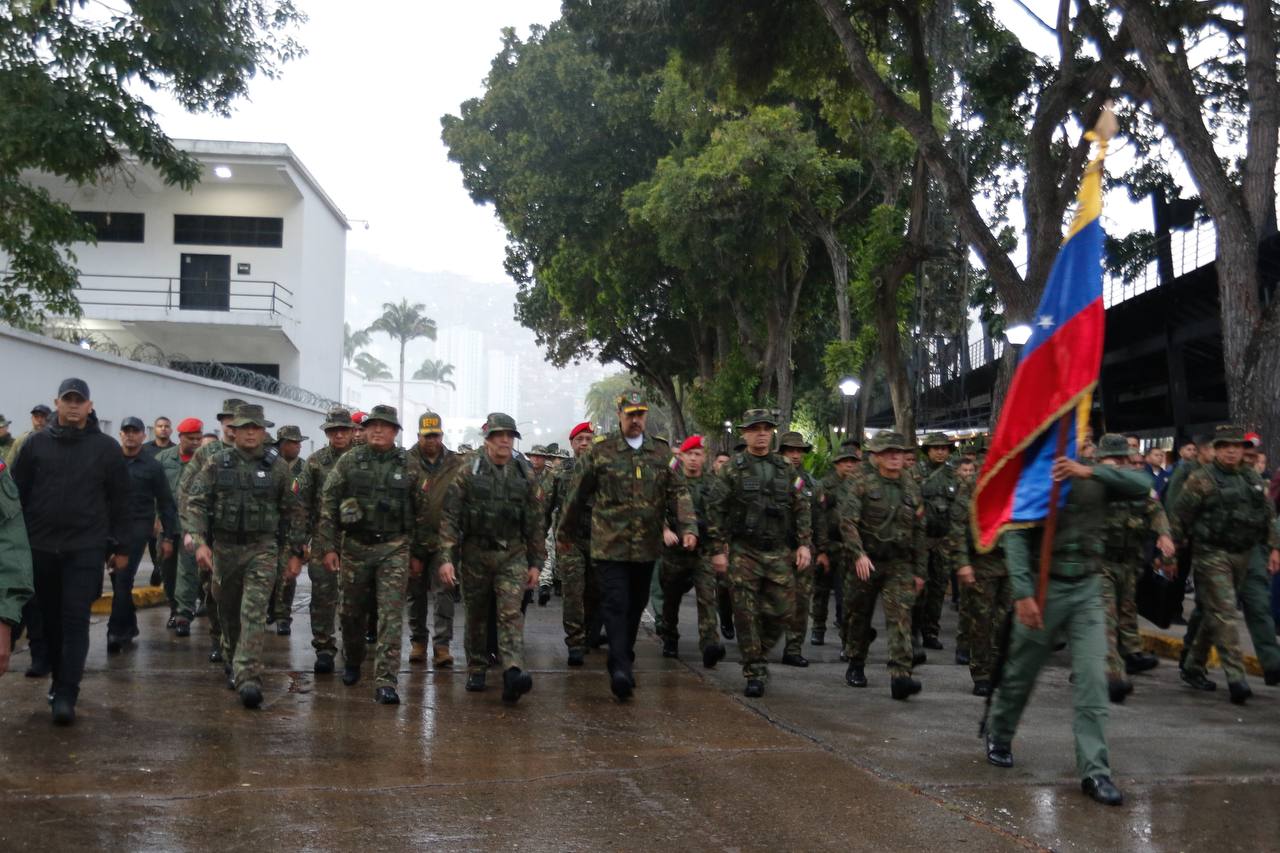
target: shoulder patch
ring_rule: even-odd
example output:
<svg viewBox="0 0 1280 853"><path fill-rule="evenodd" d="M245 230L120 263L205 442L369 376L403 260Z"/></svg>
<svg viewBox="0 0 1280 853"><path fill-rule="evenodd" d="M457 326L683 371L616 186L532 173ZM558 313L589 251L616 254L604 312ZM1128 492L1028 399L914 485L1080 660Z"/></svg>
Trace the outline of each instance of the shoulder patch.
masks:
<svg viewBox="0 0 1280 853"><path fill-rule="evenodd" d="M296 496L299 496L301 492L301 487L298 478L294 477L291 488L292 493Z"/></svg>
<svg viewBox="0 0 1280 853"><path fill-rule="evenodd" d="M805 489L805 483L802 477L797 476L793 483L793 489L798 493L802 493Z"/></svg>
<svg viewBox="0 0 1280 853"><path fill-rule="evenodd" d="M679 460L673 456L670 460L668 464L669 469L673 472L677 472L679 468L680 464Z"/></svg>

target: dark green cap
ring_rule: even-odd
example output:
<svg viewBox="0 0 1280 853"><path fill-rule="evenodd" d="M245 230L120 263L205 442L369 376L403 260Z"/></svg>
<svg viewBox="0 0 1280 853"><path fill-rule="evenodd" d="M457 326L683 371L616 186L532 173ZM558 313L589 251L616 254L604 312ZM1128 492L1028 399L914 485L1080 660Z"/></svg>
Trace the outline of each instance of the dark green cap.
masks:
<svg viewBox="0 0 1280 853"><path fill-rule="evenodd" d="M812 445L806 441L799 432L791 431L782 434L778 444L779 450L788 448L799 449L808 452L812 450Z"/></svg>
<svg viewBox="0 0 1280 853"><path fill-rule="evenodd" d="M1116 457L1128 458L1132 452L1125 437L1121 434L1107 433L1101 437L1096 447L1095 456L1099 459L1103 458Z"/></svg>
<svg viewBox="0 0 1280 853"><path fill-rule="evenodd" d="M921 443L924 448L937 447L941 447L954 448L955 442L946 435L942 433L931 433L926 436Z"/></svg>
<svg viewBox="0 0 1280 853"><path fill-rule="evenodd" d="M266 420L262 406L254 404L242 404L235 410L230 426L236 428L252 425L268 428L274 426L273 422Z"/></svg>
<svg viewBox="0 0 1280 853"><path fill-rule="evenodd" d="M222 409L217 416L220 419L226 417L234 418L239 408L246 405L246 401L236 398L228 398L223 401Z"/></svg>
<svg viewBox="0 0 1280 853"><path fill-rule="evenodd" d="M527 451L525 455L531 457L536 456L544 458L553 455L548 453L547 448L542 445L533 445L529 451Z"/></svg>
<svg viewBox="0 0 1280 853"><path fill-rule="evenodd" d="M1215 430L1213 438L1213 446L1232 444L1246 445L1251 443L1245 437L1245 431L1242 427L1235 425L1219 425Z"/></svg>
<svg viewBox="0 0 1280 853"><path fill-rule="evenodd" d="M326 431L340 428L349 429L353 428L352 413L348 408L340 406L330 407L327 413L325 422L322 425L322 431Z"/></svg>
<svg viewBox="0 0 1280 853"><path fill-rule="evenodd" d="M832 458L833 463L845 460L855 461L859 461L860 457L858 453L859 449L856 445L843 443Z"/></svg>
<svg viewBox="0 0 1280 853"><path fill-rule="evenodd" d="M768 409L758 408L747 410L744 414L742 421L738 427L744 430L761 423L766 423L772 426L776 427L779 419L776 412Z"/></svg>
<svg viewBox="0 0 1280 853"><path fill-rule="evenodd" d="M868 450L878 453L890 450L896 450L907 451L911 449L910 445L907 440L901 433L893 432L882 432L873 437L868 443Z"/></svg>
<svg viewBox="0 0 1280 853"><path fill-rule="evenodd" d="M378 421L386 423L400 429L401 425L398 419L398 413L396 407L380 404L374 406L365 417L361 425L367 427L371 421Z"/></svg>
<svg viewBox="0 0 1280 853"><path fill-rule="evenodd" d="M499 412L489 413L481 429L482 434L486 439L495 432L511 432L517 440L522 437L517 428L515 419L507 414Z"/></svg>
<svg viewBox="0 0 1280 853"><path fill-rule="evenodd" d="M284 441L297 441L299 442L306 441L309 437L302 435L299 425L285 425L280 427L277 433L277 442Z"/></svg>
<svg viewBox="0 0 1280 853"><path fill-rule="evenodd" d="M648 411L648 405L642 392L636 389L629 389L621 394L617 399L617 406L620 412L625 414Z"/></svg>
<svg viewBox="0 0 1280 853"><path fill-rule="evenodd" d="M439 414L432 411L428 411L419 417L418 426L418 435L443 435L442 420Z"/></svg>

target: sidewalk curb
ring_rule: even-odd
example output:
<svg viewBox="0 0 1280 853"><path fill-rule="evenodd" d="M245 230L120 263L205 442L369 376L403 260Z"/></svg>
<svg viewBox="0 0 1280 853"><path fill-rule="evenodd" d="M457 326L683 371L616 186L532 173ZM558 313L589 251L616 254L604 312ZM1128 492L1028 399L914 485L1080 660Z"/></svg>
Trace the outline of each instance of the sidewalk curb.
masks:
<svg viewBox="0 0 1280 853"><path fill-rule="evenodd" d="M163 587L159 586L145 586L132 589L132 595L134 606L139 609L158 606L167 602ZM95 601L91 608L91 613L95 615L110 615L113 597L112 593L106 593Z"/></svg>
<svg viewBox="0 0 1280 853"><path fill-rule="evenodd" d="M1180 659L1184 644L1181 639L1161 634L1157 634L1145 631L1140 631L1143 649L1160 657L1176 661ZM1258 658L1254 655L1243 655L1243 661L1244 667L1249 674L1256 676L1263 676L1264 672ZM1207 664L1209 668L1219 667L1219 662L1216 649L1211 649Z"/></svg>

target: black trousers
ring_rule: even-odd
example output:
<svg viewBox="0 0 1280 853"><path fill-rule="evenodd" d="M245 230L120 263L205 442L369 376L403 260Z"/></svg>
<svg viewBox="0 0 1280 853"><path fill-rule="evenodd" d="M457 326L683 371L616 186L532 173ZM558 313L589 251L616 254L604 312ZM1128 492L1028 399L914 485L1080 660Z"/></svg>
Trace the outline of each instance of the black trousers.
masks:
<svg viewBox="0 0 1280 853"><path fill-rule="evenodd" d="M607 666L610 674L619 669L631 676L635 656L634 649L642 614L648 602L654 562L633 562L598 560L594 564L601 577L603 622L609 639Z"/></svg>
<svg viewBox="0 0 1280 853"><path fill-rule="evenodd" d="M57 553L32 551L35 597L38 604L43 632L45 658L52 671L54 695L75 699L78 695L89 647L90 610L93 603L102 593L105 558L104 549Z"/></svg>

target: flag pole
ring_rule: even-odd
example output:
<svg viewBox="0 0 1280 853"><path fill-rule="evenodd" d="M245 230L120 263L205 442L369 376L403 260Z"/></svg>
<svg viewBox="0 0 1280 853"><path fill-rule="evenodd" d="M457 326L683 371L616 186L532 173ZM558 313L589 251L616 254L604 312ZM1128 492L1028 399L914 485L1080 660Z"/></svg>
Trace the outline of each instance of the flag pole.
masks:
<svg viewBox="0 0 1280 853"><path fill-rule="evenodd" d="M1039 575L1036 593L1037 608L1043 613L1046 605L1053 546L1056 530L1059 511L1059 499L1061 488L1061 482L1055 479L1052 483L1050 491L1048 514L1045 521L1040 550ZM1058 422L1054 460L1065 455L1068 430L1075 412L1067 412Z"/></svg>

